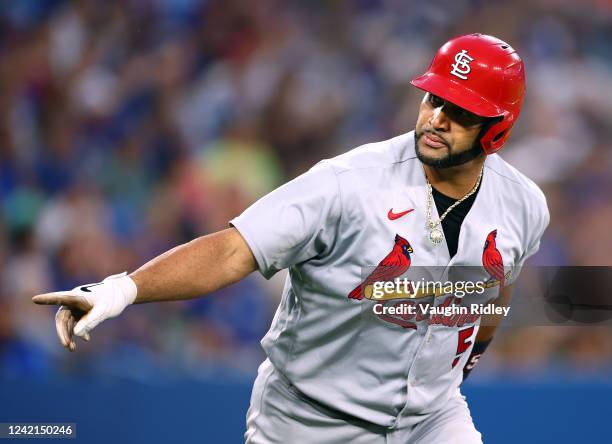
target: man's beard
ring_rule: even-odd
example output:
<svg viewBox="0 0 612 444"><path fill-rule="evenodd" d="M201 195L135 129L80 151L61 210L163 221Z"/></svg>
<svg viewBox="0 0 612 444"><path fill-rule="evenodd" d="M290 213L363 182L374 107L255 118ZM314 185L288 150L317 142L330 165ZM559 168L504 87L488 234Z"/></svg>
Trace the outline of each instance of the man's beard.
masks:
<svg viewBox="0 0 612 444"><path fill-rule="evenodd" d="M480 137L477 138L475 143L470 149L457 153L452 153L447 145L449 149L448 155L442 158L433 158L424 155L419 148L418 142L422 137L424 133L417 137L417 131L414 132L415 144L415 149L418 159L424 164L435 168L442 169L454 167L464 164L479 157L483 152L480 142Z"/></svg>

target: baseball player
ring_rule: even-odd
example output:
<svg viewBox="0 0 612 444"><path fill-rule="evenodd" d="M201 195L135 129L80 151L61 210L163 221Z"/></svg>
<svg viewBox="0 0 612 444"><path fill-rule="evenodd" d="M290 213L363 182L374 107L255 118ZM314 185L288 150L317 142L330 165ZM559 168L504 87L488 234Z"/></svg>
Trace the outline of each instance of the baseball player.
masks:
<svg viewBox="0 0 612 444"><path fill-rule="evenodd" d="M389 281L418 267L438 267L442 270L464 265L477 267L487 285L486 297L504 304L509 301L512 283L524 261L536 252L549 219L545 197L536 185L495 154L507 140L521 109L525 79L523 62L509 44L490 36L475 34L455 37L440 48L427 71L410 83L425 91L414 130L386 141L364 145L318 165L264 197L231 222L228 229L196 239L162 254L129 275L123 273L68 291L34 296L35 303L61 305L55 319L61 343L73 352L76 348L75 335L90 341L90 332L101 322L122 312L129 304L194 298L236 282L257 269L267 279L283 268L289 269L280 305L262 345L268 357L258 370L247 415L246 443L462 443L482 443L459 387L493 336L495 325L480 328L481 316L401 313L396 309L416 304L417 299L374 299L370 288L378 281ZM444 293L429 299L431 307L446 307L463 303L459 296Z"/></svg>

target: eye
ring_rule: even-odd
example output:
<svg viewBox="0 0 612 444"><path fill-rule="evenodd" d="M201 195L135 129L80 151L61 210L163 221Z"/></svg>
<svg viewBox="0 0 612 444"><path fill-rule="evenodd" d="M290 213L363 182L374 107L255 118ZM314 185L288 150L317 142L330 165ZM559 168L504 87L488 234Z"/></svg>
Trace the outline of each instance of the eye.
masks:
<svg viewBox="0 0 612 444"><path fill-rule="evenodd" d="M486 118L477 115L463 108L457 106L453 106L448 109L448 113L456 122L465 127L472 127L476 126L481 125L486 121Z"/></svg>
<svg viewBox="0 0 612 444"><path fill-rule="evenodd" d="M462 108L457 108L457 116L461 118L468 119L478 119L479 117L471 112Z"/></svg>
<svg viewBox="0 0 612 444"><path fill-rule="evenodd" d="M432 107L437 108L442 106L445 104L445 100L437 96L430 93L428 93L428 100Z"/></svg>

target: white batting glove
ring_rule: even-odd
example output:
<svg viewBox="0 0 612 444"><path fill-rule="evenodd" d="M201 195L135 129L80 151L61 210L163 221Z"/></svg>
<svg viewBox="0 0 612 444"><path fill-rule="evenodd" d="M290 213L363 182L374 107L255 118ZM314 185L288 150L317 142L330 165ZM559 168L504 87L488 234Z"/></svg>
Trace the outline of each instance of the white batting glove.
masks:
<svg viewBox="0 0 612 444"><path fill-rule="evenodd" d="M109 276L101 282L79 286L69 291L47 293L35 296L32 299L34 303L45 305L61 305L55 317L57 333L62 344L71 351L75 351L76 347L73 335L78 336L87 341L91 338L88 333L104 320L117 316L129 305L135 301L137 293L137 287L131 278L125 273Z"/></svg>

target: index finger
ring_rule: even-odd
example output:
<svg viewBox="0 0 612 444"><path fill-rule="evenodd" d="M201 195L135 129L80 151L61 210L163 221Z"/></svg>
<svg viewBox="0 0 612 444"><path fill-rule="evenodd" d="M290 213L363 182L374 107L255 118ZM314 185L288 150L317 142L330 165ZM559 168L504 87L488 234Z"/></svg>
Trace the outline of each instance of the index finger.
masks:
<svg viewBox="0 0 612 444"><path fill-rule="evenodd" d="M63 305L72 308L76 308L82 311L89 311L93 306L84 298L73 294L69 292L51 292L53 293L48 293L37 295L32 298L33 302L40 305Z"/></svg>

